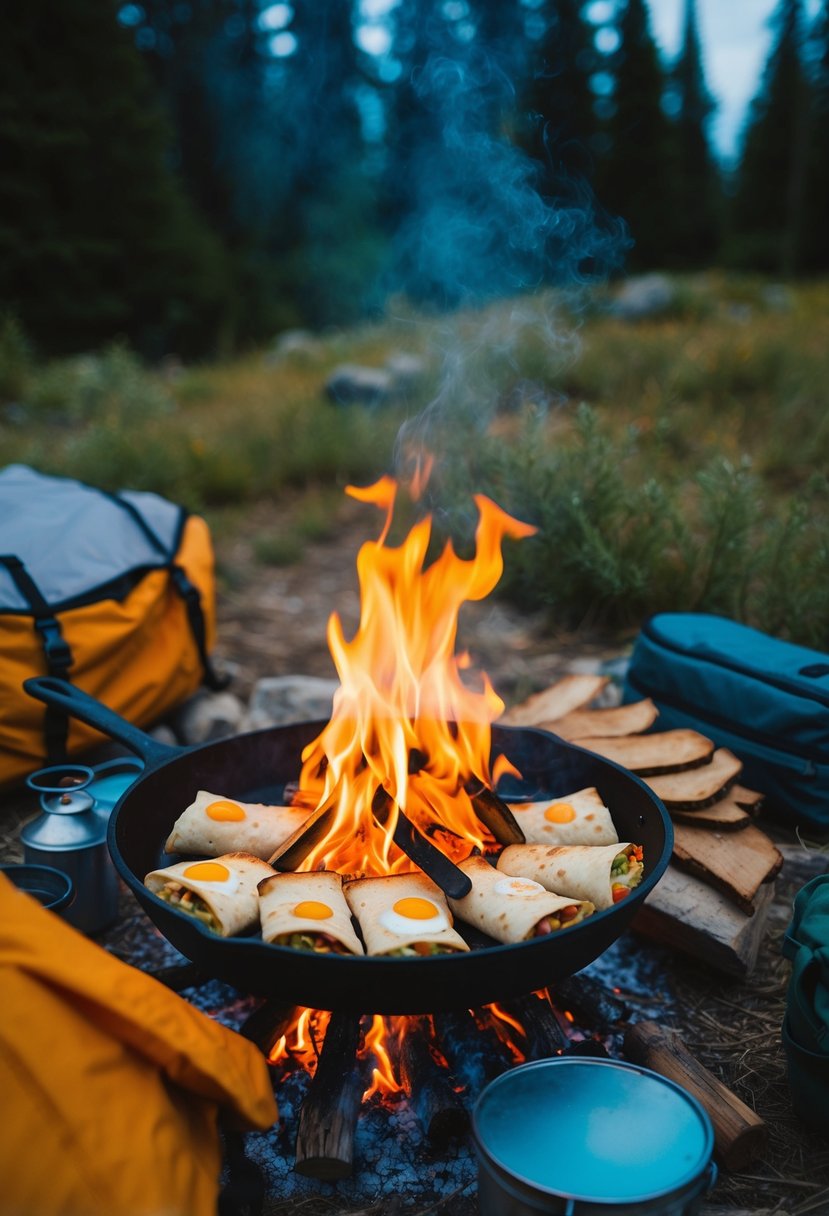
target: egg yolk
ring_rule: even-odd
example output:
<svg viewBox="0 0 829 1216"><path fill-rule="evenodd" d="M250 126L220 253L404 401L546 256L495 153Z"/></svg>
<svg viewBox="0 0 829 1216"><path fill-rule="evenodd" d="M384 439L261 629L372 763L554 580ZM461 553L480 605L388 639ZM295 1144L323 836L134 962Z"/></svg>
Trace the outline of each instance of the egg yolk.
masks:
<svg viewBox="0 0 829 1216"><path fill-rule="evenodd" d="M190 865L182 872L182 876L187 879L211 882L224 882L230 877L230 870L223 864L213 861L204 861Z"/></svg>
<svg viewBox="0 0 829 1216"><path fill-rule="evenodd" d="M293 909L293 914L297 917L305 919L322 920L329 918L333 915L333 910L325 903L312 900L299 902Z"/></svg>
<svg viewBox="0 0 829 1216"><path fill-rule="evenodd" d="M393 906L393 911L405 918L416 920L425 920L430 919L439 914L439 909L431 901L418 897L407 897L396 902Z"/></svg>
<svg viewBox="0 0 829 1216"><path fill-rule="evenodd" d="M576 812L570 803L562 802L551 804L544 813L545 819L551 822L561 824L570 822L575 818Z"/></svg>
<svg viewBox="0 0 829 1216"><path fill-rule="evenodd" d="M235 802L224 800L211 802L206 808L205 812L208 817L216 821L240 821L245 819L245 810Z"/></svg>

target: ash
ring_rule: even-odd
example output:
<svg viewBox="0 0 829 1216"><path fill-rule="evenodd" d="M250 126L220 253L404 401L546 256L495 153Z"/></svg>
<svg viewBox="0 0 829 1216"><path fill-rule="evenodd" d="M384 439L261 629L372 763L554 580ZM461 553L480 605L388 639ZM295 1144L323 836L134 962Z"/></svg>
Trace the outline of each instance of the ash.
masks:
<svg viewBox="0 0 829 1216"><path fill-rule="evenodd" d="M271 1069L279 1112L279 1122L266 1133L250 1133L246 1138L246 1153L261 1169L265 1181L266 1207L314 1199L342 1204L344 1209L388 1203L390 1211L415 1213L433 1207L457 1216L472 1216L476 1209L477 1166L470 1132L461 1140L436 1148L427 1138L405 1097L384 1101L376 1096L363 1105L355 1133L353 1173L348 1179L330 1183L302 1176L294 1168L295 1146L300 1107L311 1080L301 1068L281 1064ZM612 990L628 1005L632 1022L647 1016L670 1020L677 1004L667 954L627 933L583 972ZM187 960L167 942L142 911L130 905L115 926L97 940L118 958L150 974L187 965ZM261 1001L214 979L180 989L183 999L228 1028L238 1030ZM470 1110L480 1093L481 1078L471 1066L467 1075L457 1074L463 1101ZM611 1055L621 1055L621 1034L611 1030L603 1040ZM575 1025L568 1029L574 1042L592 1035L591 1029ZM496 1074L511 1065L506 1055L491 1071ZM467 1059L474 1063L475 1052L469 1051Z"/></svg>

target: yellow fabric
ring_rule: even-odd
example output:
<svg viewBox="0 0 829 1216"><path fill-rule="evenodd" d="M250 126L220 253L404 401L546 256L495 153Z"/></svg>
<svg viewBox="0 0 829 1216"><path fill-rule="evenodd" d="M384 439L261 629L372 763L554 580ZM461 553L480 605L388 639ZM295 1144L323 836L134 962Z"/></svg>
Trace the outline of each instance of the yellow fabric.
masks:
<svg viewBox="0 0 829 1216"><path fill-rule="evenodd" d="M173 587L166 569L149 572L123 601L108 599L58 614L62 635L72 649L74 662L68 674L72 682L137 725L148 725L194 692L202 681L203 671L182 598ZM22 691L23 680L31 676L48 674L40 637L30 615L4 614L0 618L0 785L10 783L46 763L43 729L45 706ZM213 554L207 522L196 515L187 519L177 559L201 594L208 652L215 638L215 607ZM104 741L101 734L80 723L70 721L67 748L71 755Z"/></svg>
<svg viewBox="0 0 829 1216"><path fill-rule="evenodd" d="M241 1128L266 1130L278 1114L265 1059L251 1043L211 1020L156 981L114 958L25 895L0 874L0 1210L6 1216L215 1216L221 1158L217 1121L219 1106L230 1108Z"/></svg>

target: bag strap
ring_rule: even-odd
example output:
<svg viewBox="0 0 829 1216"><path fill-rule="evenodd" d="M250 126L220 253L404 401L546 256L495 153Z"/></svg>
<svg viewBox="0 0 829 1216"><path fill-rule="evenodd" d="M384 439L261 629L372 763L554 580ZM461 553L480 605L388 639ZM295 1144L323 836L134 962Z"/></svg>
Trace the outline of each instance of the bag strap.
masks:
<svg viewBox="0 0 829 1216"><path fill-rule="evenodd" d="M205 684L214 691L226 688L231 680L229 676L219 676L208 655L206 643L206 627L200 592L188 577L185 571L175 560L177 545L170 549L157 534L137 507L116 493L99 491L106 497L125 511L133 520L156 551L163 556L170 571L173 585L184 603L190 628L203 669ZM181 536L188 514L185 508L179 506L180 522L177 532L177 539Z"/></svg>
<svg viewBox="0 0 829 1216"><path fill-rule="evenodd" d="M16 555L0 555L0 565L5 567L32 614L35 628L39 634L49 676L66 679L75 659L70 646L63 636L58 620L22 561ZM68 731L68 717L63 711L52 706L47 706L44 718L44 735L48 760L50 764L65 762Z"/></svg>

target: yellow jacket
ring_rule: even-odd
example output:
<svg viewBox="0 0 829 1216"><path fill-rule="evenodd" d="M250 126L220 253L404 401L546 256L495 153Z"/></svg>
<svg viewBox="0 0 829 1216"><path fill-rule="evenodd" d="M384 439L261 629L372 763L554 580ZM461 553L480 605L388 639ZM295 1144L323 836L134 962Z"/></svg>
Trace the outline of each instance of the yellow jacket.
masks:
<svg viewBox="0 0 829 1216"><path fill-rule="evenodd" d="M215 1216L222 1154L217 1122L219 1107L231 1108L240 1127L266 1130L278 1117L265 1058L250 1042L206 1017L160 983L113 957L25 895L0 874L0 1212L9 1216Z"/></svg>

